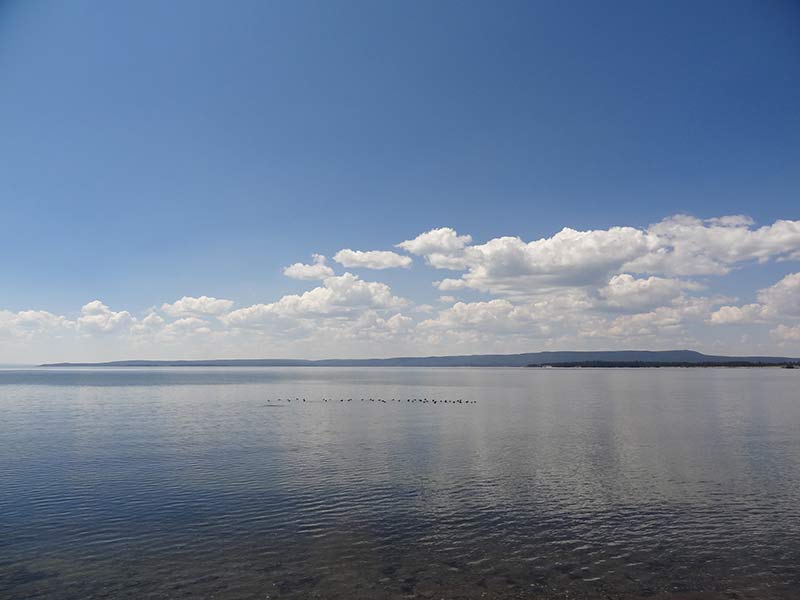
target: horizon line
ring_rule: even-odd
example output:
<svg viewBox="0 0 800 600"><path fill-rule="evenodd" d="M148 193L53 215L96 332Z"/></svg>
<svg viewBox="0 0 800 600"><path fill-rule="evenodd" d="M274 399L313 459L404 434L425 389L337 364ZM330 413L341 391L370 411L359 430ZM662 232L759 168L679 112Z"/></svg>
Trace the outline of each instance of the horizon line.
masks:
<svg viewBox="0 0 800 600"><path fill-rule="evenodd" d="M645 354L685 352L713 358L729 358L733 359L746 358L783 359L800 360L800 357L787 356L778 354L748 354L744 355L728 354L709 354L693 349L680 349L654 350L627 349L623 350L544 350L527 352L505 353L426 355L354 358L350 357L340 358L289 358L273 357L241 358L175 358L169 359L135 358L108 360L84 361L65 361L26 363L6 363L5 366L36 366L40 367L57 366L82 366L109 365L129 363L195 363L248 362L269 361L302 363L341 362L390 361L403 360L425 360L491 357L516 357L530 355L565 353L584 354L640 353Z"/></svg>

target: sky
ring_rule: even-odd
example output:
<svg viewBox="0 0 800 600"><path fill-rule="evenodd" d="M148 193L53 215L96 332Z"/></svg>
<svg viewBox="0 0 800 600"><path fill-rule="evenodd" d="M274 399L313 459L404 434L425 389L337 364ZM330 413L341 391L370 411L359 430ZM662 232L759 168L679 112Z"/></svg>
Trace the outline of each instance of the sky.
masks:
<svg viewBox="0 0 800 600"><path fill-rule="evenodd" d="M0 363L148 358L353 357L565 350L690 348L719 354L800 354L800 4L790 0L641 2L335 1L4 1L0 1Z"/></svg>

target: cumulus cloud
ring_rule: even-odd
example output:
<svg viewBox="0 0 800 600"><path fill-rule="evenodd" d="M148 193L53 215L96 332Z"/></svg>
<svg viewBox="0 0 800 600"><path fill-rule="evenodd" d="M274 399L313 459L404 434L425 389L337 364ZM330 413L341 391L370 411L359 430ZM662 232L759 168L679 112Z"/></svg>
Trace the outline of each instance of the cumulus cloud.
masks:
<svg viewBox="0 0 800 600"><path fill-rule="evenodd" d="M401 248L412 254L424 256L427 263L437 268L458 269L464 268L465 264L463 257L465 247L472 242L472 237L468 235L459 235L454 229L447 227L433 229L420 235L413 239L398 243L397 247Z"/></svg>
<svg viewBox="0 0 800 600"><path fill-rule="evenodd" d="M63 316L57 315L46 311L36 310L25 310L17 313L15 317L15 325L22 329L34 331L51 331L62 328L71 328L74 324Z"/></svg>
<svg viewBox="0 0 800 600"><path fill-rule="evenodd" d="M164 327L165 319L155 312L150 312L142 319L137 321L131 328L131 332L135 335L143 335L156 333Z"/></svg>
<svg viewBox="0 0 800 600"><path fill-rule="evenodd" d="M367 310L351 321L344 321L336 320L329 322L323 323L318 333L324 336L329 335L336 338L356 340L360 339L383 340L389 340L397 336L407 334L411 329L414 323L413 319L400 313L396 313L389 316L383 316L376 310Z"/></svg>
<svg viewBox="0 0 800 600"><path fill-rule="evenodd" d="M459 302L445 310L440 312L437 318L426 320L421 324L422 328L431 328L460 329L467 328L488 329L494 331L506 331L510 328L514 328L520 325L522 321L529 321L528 316L522 312L507 300L501 299L469 303Z"/></svg>
<svg viewBox="0 0 800 600"><path fill-rule="evenodd" d="M573 327L583 319L585 314L592 306L591 300L582 290L564 290L559 293L534 300L516 302L503 298L472 302L457 302L452 306L439 312L437 316L424 321L418 326L421 331L437 330L446 332L450 335L466 334L473 332L504 334L512 334L523 337L536 338L552 334L556 325L563 330Z"/></svg>
<svg viewBox="0 0 800 600"><path fill-rule="evenodd" d="M219 315L225 313L233 306L234 301L205 296L196 297L184 296L179 300L170 304L164 303L161 308L164 313L172 317L179 317L197 315Z"/></svg>
<svg viewBox="0 0 800 600"><path fill-rule="evenodd" d="M391 251L359 251L348 249L342 249L334 255L334 260L339 263L348 268L363 268L380 270L391 268L406 268L410 266L413 260L410 257L401 255Z"/></svg>
<svg viewBox="0 0 800 600"><path fill-rule="evenodd" d="M794 273L786 276L774 285L759 291L758 296L759 302L764 306L770 315L795 317L800 316L800 273Z"/></svg>
<svg viewBox="0 0 800 600"><path fill-rule="evenodd" d="M466 287L466 282L460 279L447 278L442 280L433 282L434 287L438 288L441 291L453 291L463 289Z"/></svg>
<svg viewBox="0 0 800 600"><path fill-rule="evenodd" d="M78 328L83 331L91 333L110 333L118 331L133 323L134 319L128 311L113 311L99 300L94 300L84 305L81 310L81 316L77 321Z"/></svg>
<svg viewBox="0 0 800 600"><path fill-rule="evenodd" d="M314 261L312 264L296 263L284 268L283 274L288 277L300 280L321 280L334 275L333 269L326 265L326 256L319 254L313 254L312 257Z"/></svg>
<svg viewBox="0 0 800 600"><path fill-rule="evenodd" d="M736 265L751 261L765 262L771 258L784 258L800 249L800 221L779 220L771 225L753 229L751 219L740 216L724 217L703 221L692 216L678 215L666 219L649 227L646 232L653 241L653 250L625 265L629 271L643 273L662 273L676 275L721 275L729 273Z"/></svg>
<svg viewBox="0 0 800 600"><path fill-rule="evenodd" d="M699 325L714 306L719 304L719 300L708 298L687 297L669 306L663 306L644 312L616 317L609 322L601 321L595 322L594 326L581 333L593 337L619 337L631 339L654 336L675 336L685 334L685 325L692 325L693 329Z"/></svg>
<svg viewBox="0 0 800 600"><path fill-rule="evenodd" d="M767 316L763 305L755 303L739 307L735 306L723 306L712 313L709 319L709 323L716 325L734 324L741 323L752 323L761 321Z"/></svg>
<svg viewBox="0 0 800 600"><path fill-rule="evenodd" d="M493 239L483 244L469 245L471 236L459 236L454 230L447 228L431 231L399 245L413 253L423 255L428 263L435 267L466 271L461 280L445 279L438 284L442 291L465 287L496 294L520 294L545 291L555 286L571 286L604 281L624 264L649 251L652 245L645 232L629 227L615 227L608 230L582 231L566 228L551 237L527 242L518 237L507 236Z"/></svg>
<svg viewBox="0 0 800 600"><path fill-rule="evenodd" d="M582 285L602 280L617 270L626 262L648 250L649 244L647 237L643 232L629 227L616 227L608 230L587 231L583 232L565 228L554 236L526 243L516 237L506 237L496 238L484 244L470 247L466 250L468 261L468 273L463 277L468 286L479 290L497 293L531 292L543 287Z"/></svg>
<svg viewBox="0 0 800 600"><path fill-rule="evenodd" d="M555 287L589 286L596 285L612 276L625 273L670 278L695 275L725 275L737 266L749 262L764 262L771 259L788 260L800 253L800 221L782 220L756 229L751 219L741 216L725 216L704 221L687 215L675 215L645 228L613 227L603 230L579 231L568 227L549 237L527 242L518 237L500 237L473 246L469 235L460 235L451 228L436 229L401 243L399 247L424 258L433 267L465 271L460 280L464 286L493 294L514 295L544 293ZM455 290L455 279L445 279L440 284ZM665 289L667 284L652 279L652 289Z"/></svg>
<svg viewBox="0 0 800 600"><path fill-rule="evenodd" d="M266 322L277 317L300 317L330 315L340 315L366 309L387 309L396 308L406 305L406 300L393 295L390 286L380 282L368 282L351 273L346 273L340 276L329 277L324 280L322 285L299 295L287 295L272 303L254 305L236 310L223 317L223 321L233 326L242 327L251 326Z"/></svg>
<svg viewBox="0 0 800 600"><path fill-rule="evenodd" d="M534 311L526 306L516 306L504 298L495 300L468 303L458 302L451 307L440 312L437 318L423 321L420 325L420 330L442 330L450 333L470 331L499 334L506 333L537 337L544 335L549 332L550 328L549 324L543 321L537 322Z"/></svg>
<svg viewBox="0 0 800 600"><path fill-rule="evenodd" d="M771 331L772 336L782 341L800 342L800 326L788 326L781 324Z"/></svg>
<svg viewBox="0 0 800 600"><path fill-rule="evenodd" d="M234 310L234 301L206 296L182 298L135 316L125 310L113 310L97 299L84 305L79 314L61 315L38 309L17 311L0 310L0 339L13 342L0 345L5 360L18 361L20 348L38 348L42 354L61 343L66 353L58 359L75 359L74 348L94 349L105 359L110 348L126 357L149 356L199 357L257 355L342 356L417 353L508 352L552 348L691 347L714 351L716 344L741 343L736 349L761 352L773 345L800 349L800 273L793 273L756 292L752 302L739 304L714 293L714 276L729 274L744 264L756 265L772 260L788 261L800 259L800 221L778 221L761 227L745 216L726 216L704 220L678 215L645 227L620 227L582 231L566 227L552 235L531 241L508 235L475 244L471 236L446 227L433 229L397 245L401 250L422 258L431 267L456 271L454 275L431 282L437 292L417 298L412 304L381 281L366 281L351 272L336 276L323 255L314 255L311 264L296 263L283 269L287 277L314 282L302 293L280 296ZM341 265L377 269L410 266L412 258L393 251L356 251L345 248L333 257ZM470 290L461 300L450 294ZM708 327L736 323L738 328Z"/></svg>
<svg viewBox="0 0 800 600"><path fill-rule="evenodd" d="M166 325L163 330L166 335L189 335L210 333L212 331L206 320L195 317L186 317L176 320Z"/></svg>
<svg viewBox="0 0 800 600"><path fill-rule="evenodd" d="M70 320L65 317L41 310L26 310L15 312L0 309L0 335L11 337L29 337L37 335L60 335L75 328L75 322Z"/></svg>
<svg viewBox="0 0 800 600"><path fill-rule="evenodd" d="M739 306L723 306L710 315L709 322L716 325L739 323L750 323L773 319L800 317L800 273L794 273L786 276L772 286L759 290L757 297L760 302Z"/></svg>
<svg viewBox="0 0 800 600"><path fill-rule="evenodd" d="M651 276L647 278L636 278L629 274L620 274L612 277L606 286L599 289L599 295L609 307L627 310L639 310L653 308L670 302L678 297L686 290L698 290L703 288L698 283L676 279Z"/></svg>

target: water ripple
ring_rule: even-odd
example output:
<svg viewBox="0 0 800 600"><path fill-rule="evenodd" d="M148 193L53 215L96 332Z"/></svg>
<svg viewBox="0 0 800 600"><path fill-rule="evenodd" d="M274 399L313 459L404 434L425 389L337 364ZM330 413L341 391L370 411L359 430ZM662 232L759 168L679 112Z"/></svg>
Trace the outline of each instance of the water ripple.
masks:
<svg viewBox="0 0 800 600"><path fill-rule="evenodd" d="M516 369L275 369L87 373L0 371L0 598L564 598L793 598L800 587L800 415L795 374L770 370L717 371L554 372ZM276 411L265 410L266 398L336 398L336 402L293 402ZM476 404L431 404L434 398L465 398ZM427 398L430 402L392 402L391 398Z"/></svg>

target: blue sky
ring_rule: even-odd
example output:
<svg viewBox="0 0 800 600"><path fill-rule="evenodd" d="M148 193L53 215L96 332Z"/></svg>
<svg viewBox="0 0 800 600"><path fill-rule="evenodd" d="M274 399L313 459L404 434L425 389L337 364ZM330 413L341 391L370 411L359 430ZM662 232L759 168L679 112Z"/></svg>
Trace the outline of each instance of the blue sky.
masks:
<svg viewBox="0 0 800 600"><path fill-rule="evenodd" d="M553 236L566 226L582 232L629 225L640 230L678 213L705 219L737 214L752 217L748 231L800 218L800 6L794 2L477 2L238 2L3 2L0 7L0 312L2 360L37 358L63 338L63 352L101 358L113 347L124 353L162 351L163 345L130 346L74 328L67 334L14 325L23 311L43 311L77 324L82 306L94 300L131 318L114 334L130 336L131 324L181 297L231 299L234 310L313 290L317 284L284 276L284 267L324 253L338 277L347 271L392 288L412 329L456 305L503 300L520 307L535 305L535 296L562 294L539 282L499 292L481 283L460 289L449 305L431 282L456 275L433 268L427 255L405 252L394 245L436 228L450 228L480 244L508 235L528 242ZM640 271L635 277L682 278L705 287L681 292L689 297L726 298L707 310L758 303L758 294L798 270L791 232L777 252L732 258L715 276L678 269ZM768 332L797 326L793 307L729 326L687 325L679 339L664 334L597 341L600 346L643 347L675 340L711 349L735 339L751 350L800 349L800 339ZM589 344L589 329L571 328L569 336L516 338L521 331L552 319L543 314L488 337L428 341L433 352L468 346L471 350ZM331 259L341 249L394 251L412 257L411 268L368 269L339 265ZM261 324L261 334L297 355L323 346L307 333L313 326ZM328 353L393 354L384 341L370 341L356 329L348 346L328 348ZM225 346L225 354L282 355L253 340ZM385 321L396 308L349 305L348 318L355 320L374 308ZM176 342L168 354L223 346ZM600 284L577 281L575 286L595 296ZM631 268L623 263L601 273L607 279ZM408 348L397 340L397 350L428 349L423 340ZM592 317L617 318L593 306ZM210 333L223 335L217 314ZM432 305L433 312L413 314L418 306Z"/></svg>

